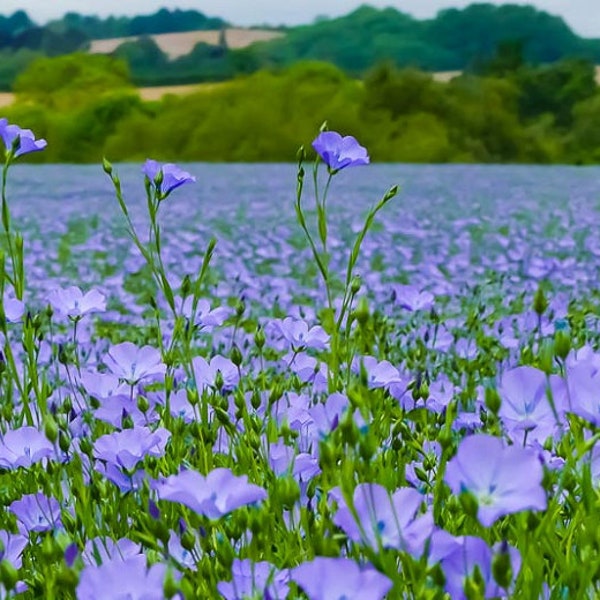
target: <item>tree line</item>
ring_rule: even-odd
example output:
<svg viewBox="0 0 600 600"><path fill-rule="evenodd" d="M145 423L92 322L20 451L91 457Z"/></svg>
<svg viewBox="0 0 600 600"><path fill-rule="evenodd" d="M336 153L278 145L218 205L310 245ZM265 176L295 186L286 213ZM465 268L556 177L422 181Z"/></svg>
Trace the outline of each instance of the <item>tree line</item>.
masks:
<svg viewBox="0 0 600 600"><path fill-rule="evenodd" d="M143 102L132 84L127 63L113 57L78 54L37 61L15 83L18 101L3 115L49 140L48 149L31 160L51 162L99 162L104 155L114 161L141 161L148 157L172 161L293 161L300 142L308 145L325 119L333 129L357 136L369 149L374 162L594 163L600 161L600 98L592 64L580 59L567 59L539 67L511 59L511 53L502 49L475 74L467 73L447 83L436 82L429 73L384 62L369 70L363 79L353 78L331 64L309 61L281 69L264 70L185 96L168 96L157 102Z"/></svg>

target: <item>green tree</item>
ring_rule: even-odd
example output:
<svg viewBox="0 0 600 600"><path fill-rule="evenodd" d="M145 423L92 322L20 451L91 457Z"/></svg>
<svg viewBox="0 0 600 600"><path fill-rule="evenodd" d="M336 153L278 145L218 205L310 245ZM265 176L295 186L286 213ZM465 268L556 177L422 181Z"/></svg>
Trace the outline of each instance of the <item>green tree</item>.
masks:
<svg viewBox="0 0 600 600"><path fill-rule="evenodd" d="M597 85L595 79L595 66L587 61L579 59L566 59L553 64L540 67L531 67L522 69L517 76L517 83L520 89L519 108L520 115L524 119L532 119L548 113L553 115L558 126L567 127L572 123L573 109L576 104L597 95Z"/></svg>
<svg viewBox="0 0 600 600"><path fill-rule="evenodd" d="M124 61L108 56L77 53L55 58L41 58L33 62L15 81L14 90L21 100L33 101L51 108L67 109L79 106L108 91L131 87L128 67Z"/></svg>

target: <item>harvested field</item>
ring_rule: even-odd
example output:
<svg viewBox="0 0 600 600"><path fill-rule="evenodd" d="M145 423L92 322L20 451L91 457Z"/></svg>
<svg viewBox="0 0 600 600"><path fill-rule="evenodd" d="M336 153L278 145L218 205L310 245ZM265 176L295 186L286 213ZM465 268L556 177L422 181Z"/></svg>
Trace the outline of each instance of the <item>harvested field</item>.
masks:
<svg viewBox="0 0 600 600"><path fill-rule="evenodd" d="M150 36L170 59L174 59L189 54L197 43L202 42L213 45L219 45L221 30L211 30L209 31L198 31L179 33L158 34ZM267 30L260 30L237 28L225 29L225 41L229 48L236 49L243 48L260 41L266 41L284 36L282 32ZM118 46L127 41L134 41L138 37L123 37L92 41L89 52L93 53L106 54L113 52Z"/></svg>

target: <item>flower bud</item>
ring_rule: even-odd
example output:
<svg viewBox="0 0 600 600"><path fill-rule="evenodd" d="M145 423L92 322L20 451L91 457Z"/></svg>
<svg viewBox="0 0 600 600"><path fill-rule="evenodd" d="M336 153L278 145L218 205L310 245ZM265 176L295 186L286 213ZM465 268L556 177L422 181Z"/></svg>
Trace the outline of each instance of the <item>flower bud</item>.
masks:
<svg viewBox="0 0 600 600"><path fill-rule="evenodd" d="M477 500L474 495L470 492L465 490L460 494L459 499L465 513L473 518L477 518L478 508L478 504Z"/></svg>
<svg viewBox="0 0 600 600"><path fill-rule="evenodd" d="M137 401L137 407L144 415L149 409L149 403L148 399L144 396L143 395L139 395Z"/></svg>
<svg viewBox="0 0 600 600"><path fill-rule="evenodd" d="M350 290L353 295L357 294L360 291L362 283L361 277L359 275L355 275L352 279L350 285Z"/></svg>
<svg viewBox="0 0 600 600"><path fill-rule="evenodd" d="M103 169L106 174L110 176L113 172L113 168L111 163L104 157L103 158L102 163Z"/></svg>
<svg viewBox="0 0 600 600"><path fill-rule="evenodd" d="M59 443L59 447L63 452L67 453L70 447L70 441L69 436L62 431L60 431L59 434L58 439ZM83 440L87 438L83 438L81 441L83 444ZM91 442L87 442L90 443L91 445Z"/></svg>
<svg viewBox="0 0 600 600"><path fill-rule="evenodd" d="M236 316L241 317L244 313L246 309L245 302L241 299L239 299L236 304L235 308Z"/></svg>
<svg viewBox="0 0 600 600"><path fill-rule="evenodd" d="M510 586L513 577L511 559L508 550L508 546L506 542L503 542L499 553L494 556L492 563L492 574L497 584L502 588L506 590Z"/></svg>
<svg viewBox="0 0 600 600"><path fill-rule="evenodd" d="M263 329L259 327L256 332L254 337L254 341L256 346L260 351L264 347L266 340L265 335Z"/></svg>
<svg viewBox="0 0 600 600"><path fill-rule="evenodd" d="M540 284L538 287L534 297L533 304L533 308L538 316L542 316L548 307L549 303L546 297L543 289Z"/></svg>
<svg viewBox="0 0 600 600"><path fill-rule="evenodd" d="M47 415L44 419L44 432L47 439L52 443L56 443L58 436L58 426L55 420L51 415Z"/></svg>
<svg viewBox="0 0 600 600"><path fill-rule="evenodd" d="M485 404L488 410L492 413L497 416L501 405L501 399L496 389L489 387L485 387Z"/></svg>
<svg viewBox="0 0 600 600"><path fill-rule="evenodd" d="M360 325L364 325L368 320L370 315L368 302L366 296L361 296L359 300L356 308L354 312L354 316Z"/></svg>
<svg viewBox="0 0 600 600"><path fill-rule="evenodd" d="M186 274L183 278L181 285L180 291L183 298L186 298L190 294L192 289L192 285L190 276Z"/></svg>
<svg viewBox="0 0 600 600"><path fill-rule="evenodd" d="M554 350L557 357L564 361L570 352L572 346L571 337L568 331L561 329L556 331L554 341Z"/></svg>
<svg viewBox="0 0 600 600"><path fill-rule="evenodd" d="M223 387L224 383L224 379L222 374L220 370L217 370L215 377L215 385L216 389L220 391Z"/></svg>
<svg viewBox="0 0 600 600"><path fill-rule="evenodd" d="M237 367L238 367L242 364L243 358L242 354L238 346L234 344L230 354L230 358L233 364Z"/></svg>

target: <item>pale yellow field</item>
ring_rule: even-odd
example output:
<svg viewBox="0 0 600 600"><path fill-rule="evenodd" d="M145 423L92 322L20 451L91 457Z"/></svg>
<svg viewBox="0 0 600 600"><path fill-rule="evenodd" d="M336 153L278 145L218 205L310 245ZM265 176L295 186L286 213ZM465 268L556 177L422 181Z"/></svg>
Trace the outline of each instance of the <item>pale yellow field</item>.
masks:
<svg viewBox="0 0 600 600"><path fill-rule="evenodd" d="M217 83L207 83L186 85L170 86L162 86L143 88L138 89L141 98L146 101L155 101L160 99L167 95L187 95L196 92L208 92L229 84L226 82L219 82ZM0 108L8 106L14 102L15 98L15 94L6 92L0 92Z"/></svg>
<svg viewBox="0 0 600 600"><path fill-rule="evenodd" d="M189 54L197 43L202 42L213 45L217 45L220 39L221 31L217 30L198 31L179 33L149 35L170 59L177 58ZM284 33L268 30L260 30L237 28L230 28L225 30L225 39L227 46L233 49L243 48L259 41L266 41L277 38L282 37ZM91 42L90 53L109 54L124 42L136 40L135 36L102 40L95 40Z"/></svg>

